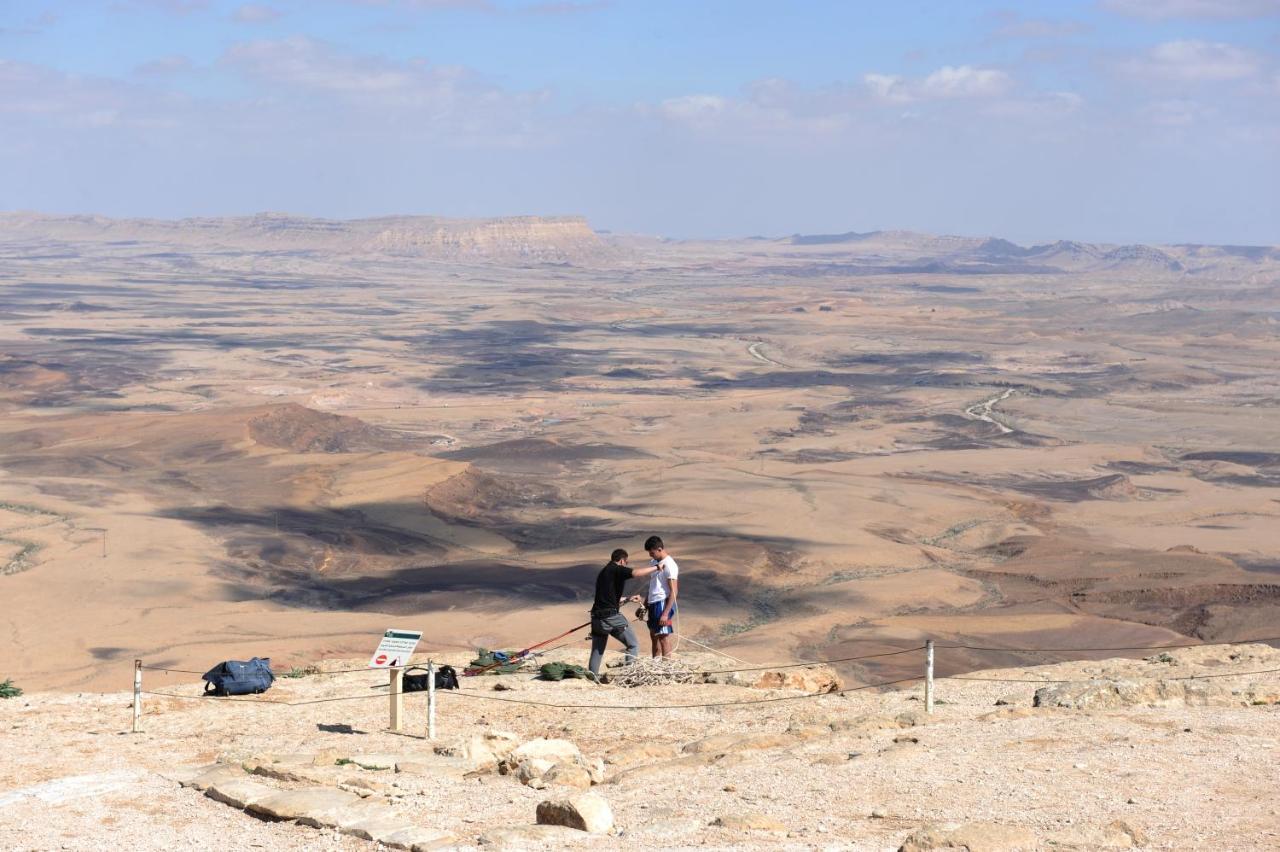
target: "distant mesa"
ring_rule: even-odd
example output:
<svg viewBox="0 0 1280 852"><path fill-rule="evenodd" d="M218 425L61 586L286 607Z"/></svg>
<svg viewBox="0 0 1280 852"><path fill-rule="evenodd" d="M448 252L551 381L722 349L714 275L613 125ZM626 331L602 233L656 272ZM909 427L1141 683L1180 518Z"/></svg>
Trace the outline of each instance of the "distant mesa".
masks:
<svg viewBox="0 0 1280 852"><path fill-rule="evenodd" d="M157 245L197 252L232 247L242 251L314 253L320 255L382 254L436 259L547 263L569 263L606 258L612 251L582 216L555 217L527 216L480 219L453 219L425 216L396 216L351 220L331 220L268 212L247 217L191 218L178 220L119 219L97 216L57 216L27 213L0 214L0 240L37 240L97 244L135 251Z"/></svg>

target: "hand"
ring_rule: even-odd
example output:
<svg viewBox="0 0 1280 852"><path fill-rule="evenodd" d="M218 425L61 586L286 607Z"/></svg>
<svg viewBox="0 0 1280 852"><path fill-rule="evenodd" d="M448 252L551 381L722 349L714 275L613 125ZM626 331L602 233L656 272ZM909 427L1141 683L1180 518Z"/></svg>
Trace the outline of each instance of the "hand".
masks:
<svg viewBox="0 0 1280 852"><path fill-rule="evenodd" d="M640 595L632 595L628 600L633 603L640 603L642 599Z"/></svg>
<svg viewBox="0 0 1280 852"><path fill-rule="evenodd" d="M672 620L669 618L663 618L659 620L659 625L662 627L668 627L672 625Z"/></svg>

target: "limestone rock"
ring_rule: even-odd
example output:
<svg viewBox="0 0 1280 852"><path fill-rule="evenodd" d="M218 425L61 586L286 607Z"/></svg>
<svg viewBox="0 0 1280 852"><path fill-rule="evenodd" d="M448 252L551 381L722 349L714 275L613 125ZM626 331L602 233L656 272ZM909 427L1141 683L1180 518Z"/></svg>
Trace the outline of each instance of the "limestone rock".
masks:
<svg viewBox="0 0 1280 852"><path fill-rule="evenodd" d="M518 826L494 828L483 833L479 838L480 845L498 850L514 850L514 852L523 852L536 845L545 845L553 848L580 842L589 836L579 831L559 825L524 825Z"/></svg>
<svg viewBox="0 0 1280 852"><path fill-rule="evenodd" d="M436 754L448 757L459 758L471 771L484 772L497 771L501 763L509 761L520 740L516 735L499 731L492 731L473 737L463 744L435 747Z"/></svg>
<svg viewBox="0 0 1280 852"><path fill-rule="evenodd" d="M220 781L209 786L205 791L205 795L215 800L240 809L244 809L254 803L267 798L277 793L277 789L246 779L242 778Z"/></svg>
<svg viewBox="0 0 1280 852"><path fill-rule="evenodd" d="M251 774L291 783L325 784L333 781L337 767L333 765L318 767L313 765L281 764L258 763L253 769Z"/></svg>
<svg viewBox="0 0 1280 852"><path fill-rule="evenodd" d="M324 811L317 810L309 812L298 818L298 824L319 828L336 828L341 829L376 818L392 818L397 816L396 810L380 801L356 799L353 803L339 809Z"/></svg>
<svg viewBox="0 0 1280 852"><path fill-rule="evenodd" d="M515 776L522 783L527 785L532 781L543 777L557 764L551 761L538 758L530 758L521 761L516 769Z"/></svg>
<svg viewBox="0 0 1280 852"><path fill-rule="evenodd" d="M789 734L762 734L750 736L744 736L737 734L719 734L687 744L683 750L685 754L718 754L785 747L793 745L797 742L796 736Z"/></svg>
<svg viewBox="0 0 1280 852"><path fill-rule="evenodd" d="M835 671L826 666L813 666L815 667L786 669L759 672L747 685L751 688L762 689L791 689L811 693L825 693L838 691L841 687L841 683Z"/></svg>
<svg viewBox="0 0 1280 852"><path fill-rule="evenodd" d="M807 741L825 738L831 735L832 729L830 725L824 724L818 724L802 725L793 723L785 733L790 737L799 741Z"/></svg>
<svg viewBox="0 0 1280 852"><path fill-rule="evenodd" d="M742 812L744 813L722 815L713 820L712 825L729 830L740 831L786 831L786 826L781 822L763 814L752 812Z"/></svg>
<svg viewBox="0 0 1280 852"><path fill-rule="evenodd" d="M349 759L349 755L342 751L334 748L327 748L317 751L312 758L312 764L317 767L338 765L338 760Z"/></svg>
<svg viewBox="0 0 1280 852"><path fill-rule="evenodd" d="M412 824L405 818L393 812L387 815L373 816L357 822L340 827L339 832L362 839L378 842L384 842L386 838L413 828Z"/></svg>
<svg viewBox="0 0 1280 852"><path fill-rule="evenodd" d="M536 818L539 825L559 825L595 834L606 834L613 828L613 814L607 801L597 793L586 792L564 799L542 801L537 807Z"/></svg>
<svg viewBox="0 0 1280 852"><path fill-rule="evenodd" d="M1122 821L1117 820L1102 828L1088 827L1077 827L1067 830L1053 833L1046 838L1048 844L1055 848L1075 850L1094 850L1127 849L1147 844L1146 836Z"/></svg>
<svg viewBox="0 0 1280 852"><path fill-rule="evenodd" d="M185 779L180 781L181 787L192 788L204 792L211 786L220 782L236 780L245 780L245 772L239 766L222 764L215 764L210 766L202 767L196 774L188 775Z"/></svg>
<svg viewBox="0 0 1280 852"><path fill-rule="evenodd" d="M972 823L948 828L939 826L926 826L909 835L897 852L927 852L931 850L963 850L967 852L1013 852L1036 849L1039 845L1036 835L1027 828L991 823Z"/></svg>
<svg viewBox="0 0 1280 852"><path fill-rule="evenodd" d="M279 820L293 820L312 813L332 812L349 806L357 800L357 796L328 787L281 791L249 804L245 809L251 813Z"/></svg>
<svg viewBox="0 0 1280 852"><path fill-rule="evenodd" d="M1218 683L1201 681L1168 681L1095 680L1051 685L1035 690L1034 707L1061 707L1080 710L1110 709L1138 705L1162 707L1198 706L1237 706L1244 703L1242 699L1233 695L1227 687Z"/></svg>
<svg viewBox="0 0 1280 852"><path fill-rule="evenodd" d="M410 827L386 836L380 842L385 846L396 849L406 849L412 852L427 852L455 844L458 840L457 836L449 832L437 829L414 827Z"/></svg>
<svg viewBox="0 0 1280 852"><path fill-rule="evenodd" d="M590 788L593 782L591 774L586 768L573 764L555 764L541 777L547 784L565 786L585 790Z"/></svg>
<svg viewBox="0 0 1280 852"><path fill-rule="evenodd" d="M674 758L680 753L680 749L673 745L647 742L623 747L613 751L605 758L608 763L618 768L623 769L643 763Z"/></svg>
<svg viewBox="0 0 1280 852"><path fill-rule="evenodd" d="M560 739L548 739L540 738L526 742L511 752L510 758L513 762L518 763L533 758L549 761L553 763L574 763L585 766L585 760L579 748L571 741Z"/></svg>

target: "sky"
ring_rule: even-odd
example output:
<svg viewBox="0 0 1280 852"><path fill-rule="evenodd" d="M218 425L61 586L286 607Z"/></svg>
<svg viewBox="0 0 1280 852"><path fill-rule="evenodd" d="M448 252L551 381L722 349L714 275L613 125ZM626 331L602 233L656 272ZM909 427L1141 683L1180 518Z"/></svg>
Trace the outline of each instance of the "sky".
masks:
<svg viewBox="0 0 1280 852"><path fill-rule="evenodd" d="M0 209L171 218L275 211L339 218L412 213L455 217L584 214L597 229L675 237L722 237L903 229L1038 242L1062 238L1107 242L1280 244L1280 0L1052 0L994 3L959 0L411 0L130 0L55 2L0 0Z"/></svg>

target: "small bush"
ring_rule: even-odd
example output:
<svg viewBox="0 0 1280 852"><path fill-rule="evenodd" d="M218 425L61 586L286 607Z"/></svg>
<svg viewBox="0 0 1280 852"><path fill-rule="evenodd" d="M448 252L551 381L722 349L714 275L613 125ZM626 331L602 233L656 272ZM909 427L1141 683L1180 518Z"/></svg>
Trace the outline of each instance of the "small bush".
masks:
<svg viewBox="0 0 1280 852"><path fill-rule="evenodd" d="M0 697L5 699L17 697L23 694L23 690L12 683L11 679L6 679L0 683Z"/></svg>
<svg viewBox="0 0 1280 852"><path fill-rule="evenodd" d="M284 678L294 678L292 679L303 678L312 675L320 674L321 670L315 665L303 667L294 667L280 676Z"/></svg>

